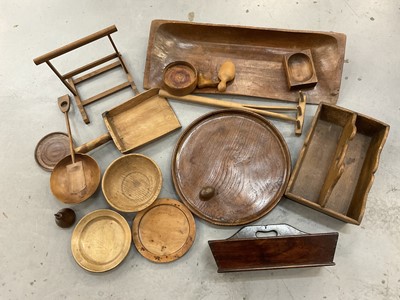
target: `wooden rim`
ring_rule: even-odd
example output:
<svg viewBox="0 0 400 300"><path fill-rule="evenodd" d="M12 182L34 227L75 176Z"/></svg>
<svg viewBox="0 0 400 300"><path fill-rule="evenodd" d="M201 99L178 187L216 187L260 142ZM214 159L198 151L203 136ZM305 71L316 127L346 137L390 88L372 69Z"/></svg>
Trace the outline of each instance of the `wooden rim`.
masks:
<svg viewBox="0 0 400 300"><path fill-rule="evenodd" d="M110 206L117 210L124 212L135 212L140 211L148 207L157 199L162 187L162 174L160 168L153 159L141 154L127 154L113 161L106 170L103 176L102 183L102 190L105 197ZM151 170L148 168L141 169L140 166L131 165L131 172L126 174L118 173L121 169L119 166L123 161L126 168L128 163L133 159L138 159L148 164L145 166L153 168ZM108 187L115 184L119 184L118 189ZM129 192L124 191L129 188Z"/></svg>
<svg viewBox="0 0 400 300"><path fill-rule="evenodd" d="M175 261L184 255L191 247L194 241L196 233L196 229L194 217L188 209L179 201L165 198L158 200L145 210L138 213L133 221L132 230L132 238L135 246L139 253L147 259L157 263L165 263Z"/></svg>
<svg viewBox="0 0 400 300"><path fill-rule="evenodd" d="M59 161L66 156L70 154L69 142L68 135L63 132L53 132L44 136L37 144L35 148L35 160L37 163L43 170L51 172Z"/></svg>
<svg viewBox="0 0 400 300"><path fill-rule="evenodd" d="M193 213L199 217L211 223L218 225L232 226L248 224L264 216L272 210L278 203L284 194L287 185L289 181L291 166L291 162L290 153L287 145L282 135L274 125L258 114L238 109L226 109L211 112L202 116L191 123L181 135L175 147L172 157L171 172L174 186L177 193L182 201L189 209ZM237 217L237 218L230 220L226 218L216 218L207 214L202 212L199 208L194 205L190 199L187 199L180 186L178 179L179 175L178 176L177 157L178 153L182 145L185 144L187 136L189 136L194 128L201 123L220 114L236 114L249 117L254 118L270 130L281 150L285 164L284 178L277 192L270 203L255 213L242 218Z"/></svg>
<svg viewBox="0 0 400 300"><path fill-rule="evenodd" d="M76 226L73 232L71 240L71 248L74 259L83 269L93 272L104 272L113 269L123 261L129 252L131 245L131 233L129 225L126 219L116 212L108 209L101 209L92 212L83 217Z"/></svg>

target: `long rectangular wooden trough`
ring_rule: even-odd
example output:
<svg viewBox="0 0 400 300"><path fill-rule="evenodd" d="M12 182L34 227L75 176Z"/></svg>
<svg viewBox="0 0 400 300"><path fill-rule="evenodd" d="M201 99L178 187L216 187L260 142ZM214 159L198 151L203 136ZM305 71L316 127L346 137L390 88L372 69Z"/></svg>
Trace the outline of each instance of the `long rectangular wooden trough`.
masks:
<svg viewBox="0 0 400 300"><path fill-rule="evenodd" d="M225 60L231 60L236 66L236 77L227 87L225 94L252 96L297 102L298 92L288 88L284 62L286 55L302 53L306 50L312 55L312 68L319 82L310 88L304 89L309 99L308 103L317 104L321 102L336 103L339 93L345 53L346 35L341 33L273 29L249 27L160 20L154 20L151 24L144 77L144 88L148 89L162 86L162 77L165 66L174 61L187 61L206 77L216 81L219 67ZM194 92L209 93L219 93L216 87L195 89ZM302 81L308 82L310 78L303 77ZM293 61L296 65L300 60L296 59Z"/></svg>

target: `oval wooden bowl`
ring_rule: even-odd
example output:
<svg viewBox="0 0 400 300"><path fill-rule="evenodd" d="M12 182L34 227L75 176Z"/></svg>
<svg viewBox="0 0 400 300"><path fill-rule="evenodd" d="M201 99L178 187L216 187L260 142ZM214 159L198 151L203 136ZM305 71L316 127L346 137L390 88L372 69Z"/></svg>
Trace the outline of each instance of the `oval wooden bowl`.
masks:
<svg viewBox="0 0 400 300"><path fill-rule="evenodd" d="M172 176L175 189L182 200L193 213L209 222L219 225L240 225L249 223L258 219L270 212L277 204L282 197L288 183L291 166L290 154L285 140L276 128L268 121L257 114L241 110L230 109L213 112L205 115L194 121L185 131L180 138L174 151L172 159Z"/></svg>
<svg viewBox="0 0 400 300"><path fill-rule="evenodd" d="M153 160L146 156L139 154L129 154L121 157L112 162L105 172L102 181L102 187L103 193L108 203L114 208L120 211L127 212L136 212L144 209L151 205L158 196L161 190L162 184L162 176L160 168Z"/></svg>
<svg viewBox="0 0 400 300"><path fill-rule="evenodd" d="M191 64L185 61L176 61L171 63L166 66L163 72L163 88L173 95L182 96L189 94L196 88L197 84L198 76L196 68Z"/></svg>
<svg viewBox="0 0 400 300"><path fill-rule="evenodd" d="M76 204L84 201L94 194L100 184L101 172L97 162L90 156L83 154L75 154L75 158L76 162L82 161L86 186L80 193L71 193L69 187L68 183L67 165L72 164L72 159L70 155L66 156L55 166L50 178L50 187L53 194L57 199L64 203L71 204Z"/></svg>

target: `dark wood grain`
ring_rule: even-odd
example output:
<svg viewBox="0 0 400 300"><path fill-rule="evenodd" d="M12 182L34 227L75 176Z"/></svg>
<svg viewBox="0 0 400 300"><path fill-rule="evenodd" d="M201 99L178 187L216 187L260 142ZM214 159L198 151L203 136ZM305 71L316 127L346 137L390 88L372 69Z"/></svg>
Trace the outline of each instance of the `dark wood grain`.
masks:
<svg viewBox="0 0 400 300"><path fill-rule="evenodd" d="M205 115L192 123L181 136L173 154L172 172L175 188L180 197L193 213L210 222L221 225L236 225L249 223L263 216L273 209L280 199L286 187L290 171L290 155L285 141L276 128L269 122L257 114L240 110L222 110ZM204 188L214 188L214 194L204 202L203 194Z"/></svg>
<svg viewBox="0 0 400 300"><path fill-rule="evenodd" d="M310 234L294 236L245 239L219 240L209 241L209 245L212 252L218 268L218 272L244 271L285 268L290 268L309 267L334 265L333 261L338 237L338 233L328 233L324 234Z"/></svg>
<svg viewBox="0 0 400 300"><path fill-rule="evenodd" d="M144 78L144 88L162 87L162 71L166 65L174 61L181 60L187 61L194 65L199 73L206 74L213 81L218 81L217 75L219 66L229 58L236 66L236 77L227 87L225 94L244 95L292 101L297 102L297 92L288 89L283 63L283 55L310 48L314 63L315 69L319 82L315 88L307 90L307 95L310 103L317 103L321 102L336 103L339 93L344 59L346 36L340 33L328 32L295 31L209 24L200 24L176 21L154 20L151 25ZM209 93L219 93L215 86L202 89L198 89L194 92Z"/></svg>
<svg viewBox="0 0 400 300"><path fill-rule="evenodd" d="M66 156L70 154L69 141L68 135L66 133L58 132L52 132L43 137L38 143L35 149L35 159L39 166L45 170L51 172L59 161Z"/></svg>

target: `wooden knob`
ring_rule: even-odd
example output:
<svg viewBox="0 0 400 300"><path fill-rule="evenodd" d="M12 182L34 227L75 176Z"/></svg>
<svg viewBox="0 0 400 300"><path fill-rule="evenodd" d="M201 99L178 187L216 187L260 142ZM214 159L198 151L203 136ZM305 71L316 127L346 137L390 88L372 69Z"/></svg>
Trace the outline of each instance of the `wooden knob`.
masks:
<svg viewBox="0 0 400 300"><path fill-rule="evenodd" d="M207 201L211 199L215 194L215 188L214 188L210 186L207 186L202 188L199 194L200 199L203 201Z"/></svg>

